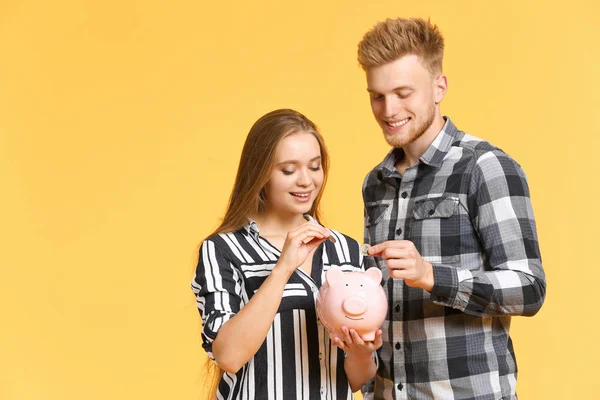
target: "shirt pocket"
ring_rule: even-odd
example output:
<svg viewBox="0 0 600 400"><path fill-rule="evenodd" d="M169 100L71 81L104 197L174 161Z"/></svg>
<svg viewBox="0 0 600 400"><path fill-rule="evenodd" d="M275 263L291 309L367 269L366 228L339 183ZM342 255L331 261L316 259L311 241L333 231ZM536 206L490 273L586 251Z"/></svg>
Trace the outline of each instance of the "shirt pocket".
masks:
<svg viewBox="0 0 600 400"><path fill-rule="evenodd" d="M411 240L424 259L433 263L452 263L460 260L460 221L458 209L459 201L456 197L435 197L415 201L408 237L407 239Z"/></svg>
<svg viewBox="0 0 600 400"><path fill-rule="evenodd" d="M367 217L366 220L366 226L369 227L377 225L383 218L387 213L390 207L390 203L375 202L371 203L367 203L366 206Z"/></svg>

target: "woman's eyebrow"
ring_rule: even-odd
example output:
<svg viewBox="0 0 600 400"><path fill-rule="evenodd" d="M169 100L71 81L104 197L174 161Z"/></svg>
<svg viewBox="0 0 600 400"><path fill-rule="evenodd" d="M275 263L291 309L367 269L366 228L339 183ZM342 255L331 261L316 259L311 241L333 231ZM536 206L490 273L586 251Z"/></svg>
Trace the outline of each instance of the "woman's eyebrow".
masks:
<svg viewBox="0 0 600 400"><path fill-rule="evenodd" d="M280 162L276 165L289 164L298 164L301 162L298 160L286 160L281 162ZM317 156L309 160L309 162L317 161L317 160L321 159L321 156Z"/></svg>

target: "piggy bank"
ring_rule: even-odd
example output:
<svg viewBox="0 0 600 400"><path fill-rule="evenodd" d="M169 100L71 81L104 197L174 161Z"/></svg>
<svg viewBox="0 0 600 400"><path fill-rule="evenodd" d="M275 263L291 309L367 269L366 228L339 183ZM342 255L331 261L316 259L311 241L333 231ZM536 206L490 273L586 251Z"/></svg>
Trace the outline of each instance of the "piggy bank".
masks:
<svg viewBox="0 0 600 400"><path fill-rule="evenodd" d="M339 338L343 340L343 335L340 327L345 326L349 329L354 329L364 341L373 341L376 332L381 326L386 317L388 304L386 295L380 284L382 279L382 272L377 268L370 268L365 272L343 272L339 267L332 267L326 274L326 281L320 288L316 302L316 308L318 316L321 322L330 333L332 339Z"/></svg>

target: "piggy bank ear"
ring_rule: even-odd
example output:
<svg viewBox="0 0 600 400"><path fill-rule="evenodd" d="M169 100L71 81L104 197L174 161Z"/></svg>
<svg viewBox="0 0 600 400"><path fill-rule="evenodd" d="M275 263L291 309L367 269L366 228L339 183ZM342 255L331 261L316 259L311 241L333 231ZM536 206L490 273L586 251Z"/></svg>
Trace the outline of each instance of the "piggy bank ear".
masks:
<svg viewBox="0 0 600 400"><path fill-rule="evenodd" d="M366 276L372 280L377 284L380 284L382 279L382 274L380 270L376 267L372 267L368 269L367 269L365 273Z"/></svg>
<svg viewBox="0 0 600 400"><path fill-rule="evenodd" d="M329 285L333 285L341 281L343 272L342 271L339 267L331 267L326 274L326 279L329 284Z"/></svg>

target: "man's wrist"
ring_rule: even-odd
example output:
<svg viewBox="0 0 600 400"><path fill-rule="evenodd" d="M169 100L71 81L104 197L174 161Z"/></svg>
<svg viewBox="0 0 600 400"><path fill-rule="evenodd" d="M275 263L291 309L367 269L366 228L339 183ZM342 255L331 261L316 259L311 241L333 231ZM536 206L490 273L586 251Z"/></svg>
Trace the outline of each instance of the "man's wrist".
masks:
<svg viewBox="0 0 600 400"><path fill-rule="evenodd" d="M421 288L429 292L431 292L432 291L435 284L434 272L433 271L433 266L430 262L424 261L425 265L426 273L425 271L425 276L422 282Z"/></svg>

